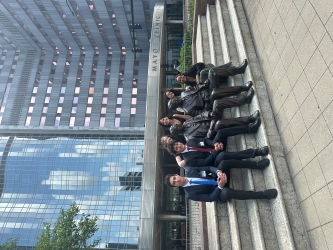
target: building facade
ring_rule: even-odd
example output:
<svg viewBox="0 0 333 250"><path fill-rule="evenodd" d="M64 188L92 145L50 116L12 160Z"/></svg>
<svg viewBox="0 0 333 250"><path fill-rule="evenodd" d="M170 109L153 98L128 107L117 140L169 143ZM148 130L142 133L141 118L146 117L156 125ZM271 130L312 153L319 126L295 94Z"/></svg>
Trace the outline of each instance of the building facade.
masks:
<svg viewBox="0 0 333 250"><path fill-rule="evenodd" d="M92 1L56 0L45 1L35 0L0 0L0 144L1 152L0 175L0 245L8 238L19 238L18 249L31 249L35 244L36 235L40 233L44 222L55 222L61 208L67 209L74 200L79 206L82 212L98 216L98 231L95 237L101 237L100 249L138 249L141 197L142 152L144 147L144 130L147 93L147 69L148 65L152 14L156 0L96 0ZM135 183L129 176L130 172L135 175Z"/></svg>
<svg viewBox="0 0 333 250"><path fill-rule="evenodd" d="M8 0L1 0L0 5L0 42L1 46L0 75L1 106L0 115L0 125L41 126L126 127L143 127L146 102L147 72L152 13L156 0L149 0L133 1L134 14L131 10L132 2L128 0L84 1L76 1L72 0L64 1L53 0L47 1L23 0L14 1ZM132 49L140 49L141 52L133 53ZM135 30L131 29L134 22Z"/></svg>

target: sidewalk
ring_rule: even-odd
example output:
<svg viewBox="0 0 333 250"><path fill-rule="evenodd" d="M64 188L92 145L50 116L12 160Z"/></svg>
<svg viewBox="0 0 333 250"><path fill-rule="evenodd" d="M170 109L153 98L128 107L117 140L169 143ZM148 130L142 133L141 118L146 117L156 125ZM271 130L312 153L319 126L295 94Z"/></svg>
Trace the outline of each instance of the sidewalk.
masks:
<svg viewBox="0 0 333 250"><path fill-rule="evenodd" d="M333 141L333 76L333 0L267 0L263 1L255 0L242 0L263 72L275 119L280 133L291 174L313 249L333 249Z"/></svg>

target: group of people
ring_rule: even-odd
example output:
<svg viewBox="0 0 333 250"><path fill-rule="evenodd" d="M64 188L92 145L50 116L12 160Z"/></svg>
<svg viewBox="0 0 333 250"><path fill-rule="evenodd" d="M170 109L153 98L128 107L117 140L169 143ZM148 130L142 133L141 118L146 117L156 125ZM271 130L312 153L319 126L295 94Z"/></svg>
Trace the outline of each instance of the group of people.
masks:
<svg viewBox="0 0 333 250"><path fill-rule="evenodd" d="M187 198L192 200L206 202L224 202L233 199L275 199L278 193L276 189L270 189L259 192L239 190L235 190L229 187L230 179L230 168L266 169L271 162L266 158L259 161L243 161L243 159L254 158L258 156L265 156L269 154L269 150L267 146L255 149L248 149L237 152L226 152L228 137L240 134L256 133L261 124L260 113L257 109L251 116L223 119L223 109L251 103L254 94L253 85L251 81L239 86L226 87L225 84L230 76L244 73L248 63L246 59L236 68L230 63L215 67L211 64L198 63L193 65L184 73L176 76L177 81L186 85L186 89L170 89L165 92L165 96L168 100L168 108L178 113L160 118L159 122L161 126L168 127L170 133L161 137L161 143L175 158L179 167L185 168L185 178L175 174L166 175L164 181L166 185L176 187L183 187Z"/></svg>

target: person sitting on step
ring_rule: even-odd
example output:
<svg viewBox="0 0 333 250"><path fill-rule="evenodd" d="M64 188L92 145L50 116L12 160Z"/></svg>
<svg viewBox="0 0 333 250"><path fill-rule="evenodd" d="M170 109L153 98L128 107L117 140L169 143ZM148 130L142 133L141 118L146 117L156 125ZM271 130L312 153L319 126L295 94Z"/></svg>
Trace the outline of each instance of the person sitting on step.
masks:
<svg viewBox="0 0 333 250"><path fill-rule="evenodd" d="M187 199L204 202L214 202L221 203L235 199L241 200L256 199L273 199L277 197L278 193L277 189L270 189L263 191L256 192L252 191L236 190L229 187L230 179L230 169L235 168L242 168L263 170L270 165L269 159L263 159L259 162L236 160L225 160L220 162L217 168L216 167L208 166L193 167L188 169L185 174L185 178L175 174L169 174L164 177L164 182L167 186L174 187L183 187ZM217 181L209 179L207 174L212 174L217 176ZM207 176L202 176L203 171Z"/></svg>

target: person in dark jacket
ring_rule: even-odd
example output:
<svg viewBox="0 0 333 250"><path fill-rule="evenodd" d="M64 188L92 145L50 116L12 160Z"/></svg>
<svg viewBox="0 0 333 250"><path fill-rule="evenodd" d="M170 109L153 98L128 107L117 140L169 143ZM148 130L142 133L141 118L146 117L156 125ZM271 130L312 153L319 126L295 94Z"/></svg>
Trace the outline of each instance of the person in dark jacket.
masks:
<svg viewBox="0 0 333 250"><path fill-rule="evenodd" d="M213 102L214 100L237 95L245 91L248 91L253 85L252 81L248 81L248 82L242 85L238 86L227 87L211 88L206 84L200 84L193 87L189 86L185 89L170 89L165 92L165 97L169 100L176 98L180 98L185 101L187 99L200 98L209 103Z"/></svg>
<svg viewBox="0 0 333 250"><path fill-rule="evenodd" d="M205 202L214 202L221 203L235 199L241 200L256 199L273 199L277 197L278 193L277 189L270 189L258 192L241 190L236 190L229 188L230 178L230 169L235 168L240 168L257 169L262 170L269 166L270 162L269 159L264 159L258 162L235 160L223 160L218 166L218 168L209 166L205 166L188 168L184 178L176 174L169 174L165 176L164 182L167 186L174 187L183 187L184 189L186 198L191 200ZM211 180L207 174L217 175L217 181L216 185L200 184L200 181ZM202 176L203 170L206 174L206 176ZM194 183L196 181L199 183Z"/></svg>
<svg viewBox="0 0 333 250"><path fill-rule="evenodd" d="M265 147L257 149L248 149L243 151L237 152L226 152L225 150L227 146L227 140L229 136L234 136L239 134L256 133L260 126L261 122L260 117L258 117L255 122L248 125L238 126L223 129L219 130L213 139L208 139L204 137L200 138L196 138L188 139L186 144L179 142L170 142L168 145L168 149L169 153L173 155L177 155L176 160L179 166L182 167L186 166L190 167L207 166L217 166L222 160L229 159L242 159L251 158L258 156L267 155L269 151L268 147ZM214 151L210 151L205 148L209 147L214 146ZM185 132L184 137L186 138Z"/></svg>
<svg viewBox="0 0 333 250"><path fill-rule="evenodd" d="M216 67L212 64L197 63L193 65L185 72L176 76L176 80L181 83L191 86L195 86L197 84L204 83L207 79L212 83L210 84L218 85L222 77L222 82L227 82L227 77L235 75L244 73L248 63L246 59L237 67L233 67L230 62L226 64L222 65Z"/></svg>
<svg viewBox="0 0 333 250"><path fill-rule="evenodd" d="M193 95L186 95L184 98L178 97L169 100L168 105L169 110L175 110L185 115L195 116L200 114L205 111L214 110L216 116L223 117L223 111L225 108L229 108L251 103L252 99L254 95L254 90L250 87L248 91L243 95L239 97L235 97L231 98L228 97L214 100L212 104L211 100L201 95L201 91Z"/></svg>

